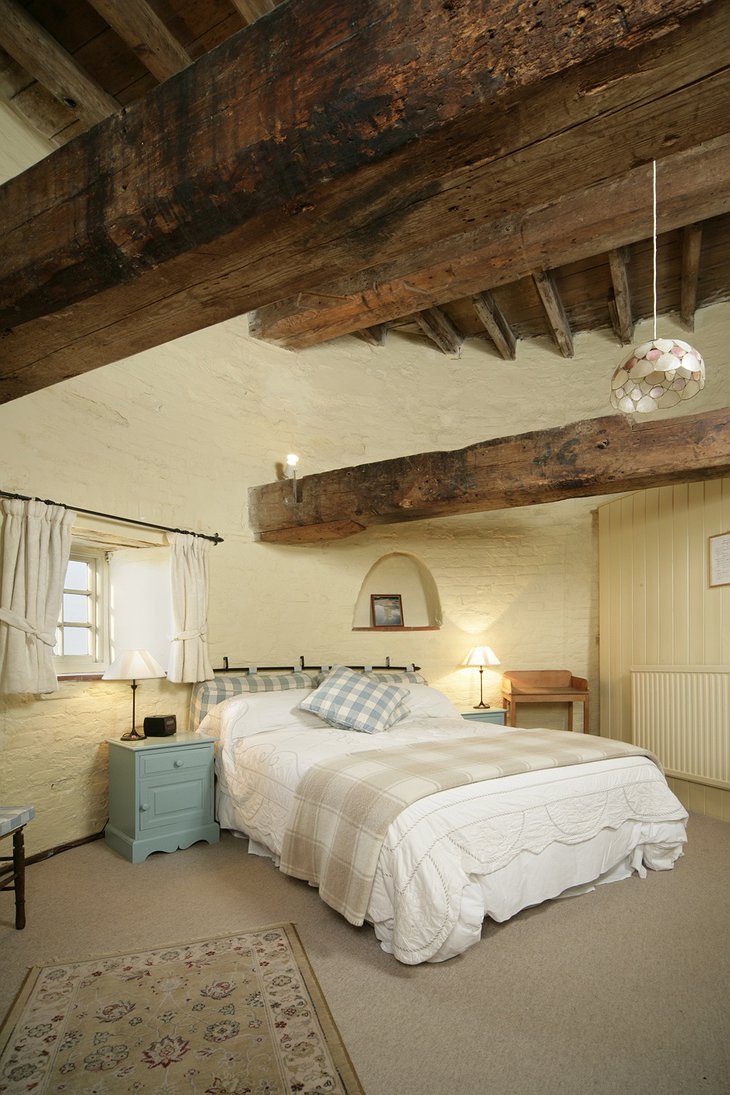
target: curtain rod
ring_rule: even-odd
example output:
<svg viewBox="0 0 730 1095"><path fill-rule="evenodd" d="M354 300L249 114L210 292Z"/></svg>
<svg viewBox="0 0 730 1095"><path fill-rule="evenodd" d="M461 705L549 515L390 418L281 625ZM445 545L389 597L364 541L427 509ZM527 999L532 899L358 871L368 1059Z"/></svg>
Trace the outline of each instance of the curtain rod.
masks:
<svg viewBox="0 0 730 1095"><path fill-rule="evenodd" d="M13 499L29 501L38 501L48 505L54 505L88 515L105 518L140 527L150 528L162 531L179 533L205 539L217 544L224 542L223 538L219 537L217 533L212 535L162 525L119 516L56 502L46 499L9 492L0 489L0 496Z"/></svg>

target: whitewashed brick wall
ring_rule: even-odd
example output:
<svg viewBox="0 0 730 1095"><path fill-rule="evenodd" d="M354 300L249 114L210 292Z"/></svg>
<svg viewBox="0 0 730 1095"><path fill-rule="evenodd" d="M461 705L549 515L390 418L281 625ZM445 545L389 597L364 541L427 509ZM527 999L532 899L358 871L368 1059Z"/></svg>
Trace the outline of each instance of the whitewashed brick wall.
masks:
<svg viewBox="0 0 730 1095"><path fill-rule="evenodd" d="M500 671L512 668L568 668L597 684L598 594L594 499L374 529L344 541L298 548L253 543L247 520L247 487L275 479L275 466L292 450L301 454L301 474L428 450L457 448L486 439L608 414L608 379L622 351L605 335L576 337L576 358L565 362L546 339L519 348L517 363L503 363L485 344L469 343L460 361L451 361L430 347L392 334L383 350L352 338L297 356L250 340L243 318L109 366L0 407L0 487L151 522L222 534L226 542L211 550L210 640L214 665L226 654L234 661L278 662L303 655L316 661L414 661L465 710L478 699L478 673L457 668L470 645L486 641L503 661L497 672L484 672L488 701L498 704ZM37 816L26 832L30 853L99 832L107 817L106 738L121 736L129 723L131 703L128 685L98 682L64 683L53 698L0 698L0 801L36 804ZM352 630L353 612L362 580L381 555L397 550L413 553L430 569L438 587L444 619L439 631L380 635ZM151 680L139 685L137 715L175 713L185 726L189 688ZM727 306L703 310L694 339L711 365L728 338ZM688 408L688 414L730 403L730 375L726 369ZM562 725L554 708L534 713L546 725Z"/></svg>

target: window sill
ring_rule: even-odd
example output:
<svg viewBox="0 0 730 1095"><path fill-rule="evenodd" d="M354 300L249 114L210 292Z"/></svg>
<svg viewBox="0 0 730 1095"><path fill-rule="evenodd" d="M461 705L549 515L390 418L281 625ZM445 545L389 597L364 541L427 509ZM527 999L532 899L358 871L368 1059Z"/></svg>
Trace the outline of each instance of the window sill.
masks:
<svg viewBox="0 0 730 1095"><path fill-rule="evenodd" d="M59 682L74 681L82 681L101 680L103 675L102 672L79 673L75 674L65 673L58 673L57 678Z"/></svg>

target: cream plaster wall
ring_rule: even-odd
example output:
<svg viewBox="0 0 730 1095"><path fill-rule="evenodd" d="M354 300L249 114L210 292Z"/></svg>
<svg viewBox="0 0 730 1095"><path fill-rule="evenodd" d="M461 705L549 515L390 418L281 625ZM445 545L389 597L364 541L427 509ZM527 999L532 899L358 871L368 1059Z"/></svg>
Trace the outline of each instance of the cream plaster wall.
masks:
<svg viewBox="0 0 730 1095"><path fill-rule="evenodd" d="M50 143L37 135L24 124L12 108L5 103L0 103L0 183L7 181L47 155L51 149Z"/></svg>
<svg viewBox="0 0 730 1095"><path fill-rule="evenodd" d="M608 378L622 352L607 335L577 336L575 359L566 362L546 339L519 346L518 363L503 363L485 344L470 343L460 361L452 361L418 341L392 334L385 349L374 349L354 337L297 356L250 339L245 319L238 319L0 406L0 487L143 520L221 534L226 542L211 549L210 643L214 666L227 654L233 663L319 660L418 662L429 679L466 709L478 699L478 673L457 668L469 646L486 641L503 661L498 673L485 672L485 692L492 703L499 702L500 671L512 668L564 667L588 677L597 692L598 634L596 499L381 528L338 542L303 548L253 543L247 521L247 488L274 479L276 466L290 450L299 453L301 474L428 450L457 448L480 440L607 414ZM129 688L121 684L66 682L50 700L13 696L0 701L1 801L34 802L39 815L27 833L31 853L99 831L106 820L106 738L120 736L130 717ZM438 587L444 619L439 631L378 634L352 631L353 613L363 579L383 553L409 551L429 568ZM718 306L702 311L693 340L713 366L729 336L728 308ZM187 688L147 681L138 692L139 714L175 712L184 726ZM687 405L687 414L730 403L730 374L714 368L706 391ZM547 725L562 725L553 708L535 715Z"/></svg>

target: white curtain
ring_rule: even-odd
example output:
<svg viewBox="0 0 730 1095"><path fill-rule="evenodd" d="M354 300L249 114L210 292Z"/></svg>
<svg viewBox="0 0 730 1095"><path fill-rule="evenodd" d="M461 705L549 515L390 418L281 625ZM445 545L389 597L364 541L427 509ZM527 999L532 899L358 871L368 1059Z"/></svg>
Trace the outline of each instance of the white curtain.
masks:
<svg viewBox="0 0 730 1095"><path fill-rule="evenodd" d="M3 518L0 587L0 693L6 694L54 692L59 688L53 663L53 650L56 640L56 629L60 614L64 580L71 547L71 530L76 514L64 508L33 500L2 499Z"/></svg>
<svg viewBox="0 0 730 1095"><path fill-rule="evenodd" d="M182 533L172 533L167 535L171 545L171 575L173 626L175 631L171 644L168 680L177 683L192 683L212 679L214 674L208 658L207 638L208 582L208 561L209 541Z"/></svg>

